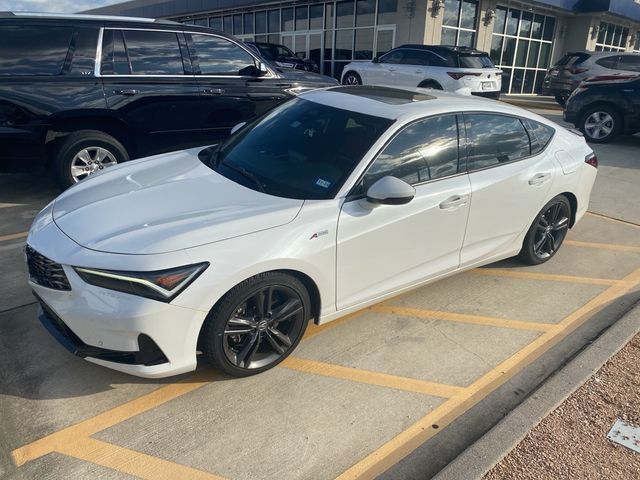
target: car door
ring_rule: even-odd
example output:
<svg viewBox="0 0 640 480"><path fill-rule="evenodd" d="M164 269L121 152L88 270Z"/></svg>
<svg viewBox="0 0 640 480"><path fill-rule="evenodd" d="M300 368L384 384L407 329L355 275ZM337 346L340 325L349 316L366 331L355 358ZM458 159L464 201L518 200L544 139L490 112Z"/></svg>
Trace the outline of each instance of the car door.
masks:
<svg viewBox="0 0 640 480"><path fill-rule="evenodd" d="M134 140L138 156L182 148L196 144L201 136L200 126L194 113L200 106L200 94L193 75L182 32L133 29L104 29L101 62L101 76L108 109L114 111Z"/></svg>
<svg viewBox="0 0 640 480"><path fill-rule="evenodd" d="M429 72L430 58L430 53L426 51L415 49L407 49L405 57L403 59L403 63L398 65L395 72L394 85L405 87L414 88L418 86L423 80L431 78Z"/></svg>
<svg viewBox="0 0 640 480"><path fill-rule="evenodd" d="M406 49L395 49L382 56L377 63L371 63L367 65L368 68L362 73L366 76L363 79L363 83L369 85L384 85L391 86L395 85L396 77L396 73L398 69L403 63L407 53Z"/></svg>
<svg viewBox="0 0 640 480"><path fill-rule="evenodd" d="M464 113L467 142L467 167L471 184L471 206L466 234L461 257L462 266L505 253L518 246L513 244L523 232L527 230L542 207L549 200L548 194L557 172L557 165L552 153L546 149L531 155L531 142L521 120L512 116L490 113Z"/></svg>
<svg viewBox="0 0 640 480"><path fill-rule="evenodd" d="M207 143L213 143L228 137L230 131L236 124L247 121L267 111L286 98L284 91L266 82L271 75L263 77L258 76L257 59L237 43L223 36L191 32L186 34L198 85L201 93L201 104L197 116Z"/></svg>
<svg viewBox="0 0 640 480"><path fill-rule="evenodd" d="M467 175L460 171L459 158L458 119L455 114L423 119L404 127L375 159L343 205L339 216L337 242L337 309L343 309L454 270L458 268L467 219L471 189ZM380 205L373 207L363 198L371 185L384 176L394 176L414 185L416 195L409 203L402 205Z"/></svg>

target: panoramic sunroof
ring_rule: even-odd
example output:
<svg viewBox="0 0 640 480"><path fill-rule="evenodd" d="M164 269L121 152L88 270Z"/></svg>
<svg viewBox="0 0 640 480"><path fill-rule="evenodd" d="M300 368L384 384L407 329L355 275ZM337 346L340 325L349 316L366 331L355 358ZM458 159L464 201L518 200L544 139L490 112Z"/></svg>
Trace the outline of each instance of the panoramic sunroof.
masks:
<svg viewBox="0 0 640 480"><path fill-rule="evenodd" d="M339 92L358 96L374 100L393 105L399 105L427 100L435 99L435 97L427 94L419 93L406 90L377 86L341 86L330 89Z"/></svg>

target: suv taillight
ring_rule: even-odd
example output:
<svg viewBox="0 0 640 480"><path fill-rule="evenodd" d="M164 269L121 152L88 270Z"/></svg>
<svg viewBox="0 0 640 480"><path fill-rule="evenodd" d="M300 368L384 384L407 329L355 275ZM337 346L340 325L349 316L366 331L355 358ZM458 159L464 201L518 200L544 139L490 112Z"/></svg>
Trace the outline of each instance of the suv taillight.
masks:
<svg viewBox="0 0 640 480"><path fill-rule="evenodd" d="M571 68L570 66L569 71L571 74L579 74L584 73L588 71L588 68L572 67Z"/></svg>
<svg viewBox="0 0 640 480"><path fill-rule="evenodd" d="M585 163L586 163L592 166L597 169L598 167L598 160L596 155L593 152L591 153L585 157Z"/></svg>
<svg viewBox="0 0 640 480"><path fill-rule="evenodd" d="M479 76L482 74L480 73L460 72L447 72L448 75L452 78L456 80L458 80L464 77L465 76Z"/></svg>

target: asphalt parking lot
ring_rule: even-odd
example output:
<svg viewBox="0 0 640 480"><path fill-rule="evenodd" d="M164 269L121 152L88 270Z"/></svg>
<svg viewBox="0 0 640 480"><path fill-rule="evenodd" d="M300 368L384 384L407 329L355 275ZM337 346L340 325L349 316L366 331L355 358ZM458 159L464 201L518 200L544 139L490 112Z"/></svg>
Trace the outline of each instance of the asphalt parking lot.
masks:
<svg viewBox="0 0 640 480"><path fill-rule="evenodd" d="M27 230L34 215L59 192L45 176L0 175L0 255L2 296L0 300L0 478L174 478L281 479L429 478L508 411L560 365L640 300L640 138L635 135L595 149L601 163L590 212L570 234L554 260L537 267L525 267L509 260L454 276L320 327L312 325L295 353L279 367L254 377L233 380L203 366L195 373L161 381L137 379L75 358L57 344L36 319L36 304L27 285L22 251ZM541 112L554 117L558 112Z"/></svg>

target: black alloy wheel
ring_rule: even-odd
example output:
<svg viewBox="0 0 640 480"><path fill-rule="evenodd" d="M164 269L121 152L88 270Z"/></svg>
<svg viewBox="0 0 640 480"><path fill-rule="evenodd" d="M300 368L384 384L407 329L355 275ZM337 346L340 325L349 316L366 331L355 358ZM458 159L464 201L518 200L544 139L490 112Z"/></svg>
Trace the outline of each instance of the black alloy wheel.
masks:
<svg viewBox="0 0 640 480"><path fill-rule="evenodd" d="M235 376L246 376L256 374L271 368L286 358L298 344L304 334L310 314L310 299L304 285L295 277L279 272L269 272L252 278L233 288L211 312L203 331L203 351L209 361L226 373Z"/></svg>
<svg viewBox="0 0 640 480"><path fill-rule="evenodd" d="M533 265L544 263L556 254L563 242L568 231L571 217L571 205L565 196L559 195L545 205L530 228L525 238L519 257L523 262Z"/></svg>

